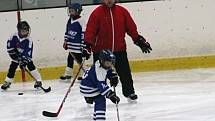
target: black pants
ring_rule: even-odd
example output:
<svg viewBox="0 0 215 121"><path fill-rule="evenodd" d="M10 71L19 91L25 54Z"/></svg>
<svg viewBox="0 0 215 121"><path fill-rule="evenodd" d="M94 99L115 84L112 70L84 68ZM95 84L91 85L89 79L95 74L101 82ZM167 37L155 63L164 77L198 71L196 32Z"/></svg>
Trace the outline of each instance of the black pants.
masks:
<svg viewBox="0 0 215 121"><path fill-rule="evenodd" d="M131 94L135 93L134 89L132 76L131 73L130 67L128 62L127 53L126 51L121 51L119 52L114 52L112 53L116 56L116 60L115 67L118 74L119 75L122 86L123 95L126 97L127 97ZM94 63L99 59L99 53L94 53L93 55L93 59Z"/></svg>
<svg viewBox="0 0 215 121"><path fill-rule="evenodd" d="M74 60L79 62L76 62L80 64L81 64L83 60L82 59L82 54L80 53L75 53L69 52L67 60L67 67L73 68L74 62ZM74 55L74 58L73 57Z"/></svg>
<svg viewBox="0 0 215 121"><path fill-rule="evenodd" d="M7 77L10 78L14 78L16 70L19 65L19 63L12 61L11 62L8 72ZM32 71L36 69L35 65L34 65L33 61L31 61L26 65L30 72L31 71Z"/></svg>

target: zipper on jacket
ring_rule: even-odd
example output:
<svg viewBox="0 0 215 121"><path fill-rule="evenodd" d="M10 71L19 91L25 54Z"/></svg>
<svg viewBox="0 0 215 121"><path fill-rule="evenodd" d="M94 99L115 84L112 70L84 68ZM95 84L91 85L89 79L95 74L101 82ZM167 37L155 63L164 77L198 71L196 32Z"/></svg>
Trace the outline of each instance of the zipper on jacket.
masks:
<svg viewBox="0 0 215 121"><path fill-rule="evenodd" d="M114 40L115 33L114 35L115 32L114 27L113 14L111 8L110 9L109 8L111 17L112 29L112 52L114 52L114 46L115 38Z"/></svg>
<svg viewBox="0 0 215 121"><path fill-rule="evenodd" d="M98 36L96 36L94 47L95 46L97 45Z"/></svg>

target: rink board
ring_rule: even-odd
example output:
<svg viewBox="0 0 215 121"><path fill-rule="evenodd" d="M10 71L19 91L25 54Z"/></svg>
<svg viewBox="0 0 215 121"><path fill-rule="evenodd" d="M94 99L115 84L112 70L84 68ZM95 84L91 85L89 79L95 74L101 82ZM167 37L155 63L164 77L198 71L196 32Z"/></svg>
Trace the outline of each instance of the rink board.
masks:
<svg viewBox="0 0 215 121"><path fill-rule="evenodd" d="M132 72L139 72L158 71L170 70L183 69L204 68L210 68L215 67L215 56L201 56L197 57L190 57L172 58L163 59L147 60L143 60L129 61ZM58 79L60 75L62 75L64 72L65 65L60 67L53 67L39 68L39 70L42 76L43 80L45 80ZM20 70L16 71L15 82L18 82L22 80ZM7 73L8 72L0 72L0 82L2 83ZM73 67L75 68L74 74L76 73L77 67L78 66ZM27 81L33 80L28 77L27 75Z"/></svg>

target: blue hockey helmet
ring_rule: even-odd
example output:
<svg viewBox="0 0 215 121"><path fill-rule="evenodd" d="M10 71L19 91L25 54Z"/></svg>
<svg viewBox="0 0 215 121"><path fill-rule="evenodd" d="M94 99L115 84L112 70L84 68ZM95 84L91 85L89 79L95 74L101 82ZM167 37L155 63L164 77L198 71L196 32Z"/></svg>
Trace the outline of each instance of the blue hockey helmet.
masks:
<svg viewBox="0 0 215 121"><path fill-rule="evenodd" d="M112 67L115 63L116 59L115 55L109 50L102 50L99 55L99 61L102 67L106 69L108 69Z"/></svg>
<svg viewBox="0 0 215 121"><path fill-rule="evenodd" d="M78 13L80 14L82 10L82 5L79 3L72 3L68 5L68 6L69 9L73 9Z"/></svg>

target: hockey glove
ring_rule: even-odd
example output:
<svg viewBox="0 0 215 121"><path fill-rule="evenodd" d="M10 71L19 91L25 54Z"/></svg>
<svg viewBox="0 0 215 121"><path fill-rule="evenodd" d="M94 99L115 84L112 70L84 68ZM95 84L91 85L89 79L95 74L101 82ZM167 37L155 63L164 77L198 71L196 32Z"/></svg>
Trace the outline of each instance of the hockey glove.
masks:
<svg viewBox="0 0 215 121"><path fill-rule="evenodd" d="M30 64L31 60L31 59L25 56L20 56L19 55L18 60L21 66L22 65L28 65L29 62Z"/></svg>
<svg viewBox="0 0 215 121"><path fill-rule="evenodd" d="M66 40L65 42L64 40L63 47L66 51L68 48Z"/></svg>
<svg viewBox="0 0 215 121"><path fill-rule="evenodd" d="M117 104L120 102L120 98L117 96L115 92L111 91L108 95L107 97L114 103Z"/></svg>
<svg viewBox="0 0 215 121"><path fill-rule="evenodd" d="M91 45L87 43L85 43L83 47L82 53L82 57L85 57L87 61L90 57L91 55Z"/></svg>
<svg viewBox="0 0 215 121"><path fill-rule="evenodd" d="M19 65L20 69L25 69L26 68L26 64L22 62L19 62Z"/></svg>
<svg viewBox="0 0 215 121"><path fill-rule="evenodd" d="M109 79L110 81L110 85L116 87L117 86L119 81L117 73L113 71L110 75Z"/></svg>
<svg viewBox="0 0 215 121"><path fill-rule="evenodd" d="M143 36L139 35L138 38L134 41L134 45L135 44L140 47L143 53L150 53L151 50L152 52L152 49L150 45L145 39Z"/></svg>
<svg viewBox="0 0 215 121"><path fill-rule="evenodd" d="M11 59L16 60L18 60L19 55L18 52L13 50L14 51L10 51L9 54L10 58L11 56Z"/></svg>

